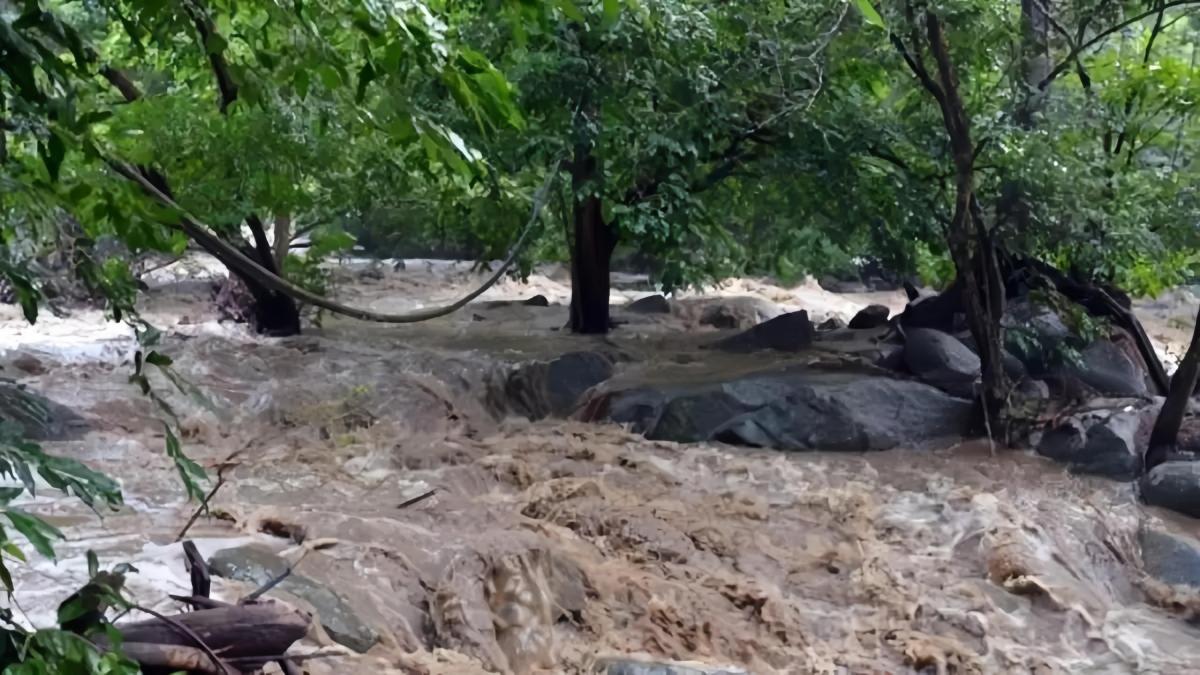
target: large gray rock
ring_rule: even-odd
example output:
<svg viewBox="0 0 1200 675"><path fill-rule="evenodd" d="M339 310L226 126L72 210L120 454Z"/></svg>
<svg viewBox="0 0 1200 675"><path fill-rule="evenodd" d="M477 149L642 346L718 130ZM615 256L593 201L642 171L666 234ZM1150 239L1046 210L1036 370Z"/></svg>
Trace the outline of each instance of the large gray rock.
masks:
<svg viewBox="0 0 1200 675"><path fill-rule="evenodd" d="M25 438L37 441L55 441L76 439L86 433L90 426L87 421L68 408L27 389L22 385L10 381L0 380L0 421L9 423L18 427Z"/></svg>
<svg viewBox="0 0 1200 675"><path fill-rule="evenodd" d="M730 381L619 390L606 394L608 417L654 439L682 442L722 441L733 444L789 450L832 450L855 451L880 450L966 434L972 411L971 403L948 395L924 383L880 377L813 372L795 369L750 375Z"/></svg>
<svg viewBox="0 0 1200 675"><path fill-rule="evenodd" d="M1137 363L1118 345L1108 340L1101 340L1087 346L1080 354L1079 362L1065 364L1062 368L1063 372L1074 376L1090 387L1102 394L1114 396L1145 396L1148 392L1145 370Z"/></svg>
<svg viewBox="0 0 1200 675"><path fill-rule="evenodd" d="M616 658L604 658L597 661L593 672L602 673L606 675L747 675L747 671L729 666L711 666L690 662L655 662Z"/></svg>
<svg viewBox="0 0 1200 675"><path fill-rule="evenodd" d="M1143 500L1148 504L1165 508L1196 518L1200 518L1200 462L1184 461L1169 461L1156 466L1139 481L1139 489Z"/></svg>
<svg viewBox="0 0 1200 675"><path fill-rule="evenodd" d="M1099 475L1120 480L1134 480L1142 471L1144 415L1138 410L1113 412L1107 411L1090 412L1067 418L1057 426L1043 433L1036 447L1039 454L1066 464L1073 473Z"/></svg>
<svg viewBox="0 0 1200 675"><path fill-rule="evenodd" d="M801 351L811 347L815 338L815 329L806 311L802 310L779 316L756 326L742 333L717 342L712 347L726 352L745 353L765 350L788 351Z"/></svg>
<svg viewBox="0 0 1200 675"><path fill-rule="evenodd" d="M1139 544L1141 549L1143 568L1146 573L1164 583L1172 585L1182 585L1200 588L1200 544L1193 540L1161 532L1144 527L1139 533Z"/></svg>
<svg viewBox="0 0 1200 675"><path fill-rule="evenodd" d="M883 305L874 304L866 307L858 312L849 322L848 327L855 330L876 328L887 324L890 316L890 309Z"/></svg>
<svg viewBox="0 0 1200 675"><path fill-rule="evenodd" d="M915 328L907 330L904 354L905 364L910 371L926 382L956 396L967 398L973 397L974 382L979 378L981 364L980 359L969 347L953 336L937 330L924 328Z"/></svg>
<svg viewBox="0 0 1200 675"><path fill-rule="evenodd" d="M365 653L379 640L379 635L358 616L348 602L339 595L313 579L293 573L277 585L269 594L276 589L302 599L312 605L318 615L322 626L331 639L359 653ZM212 573L225 578L261 586L283 574L288 568L288 563L268 549L259 546L250 545L217 551L208 562Z"/></svg>
<svg viewBox="0 0 1200 675"><path fill-rule="evenodd" d="M611 377L614 371L613 361L606 355L593 352L572 352L546 362L534 362L520 367L510 374L505 386L508 407L532 419L567 416L575 410L584 392Z"/></svg>
<svg viewBox="0 0 1200 675"><path fill-rule="evenodd" d="M662 294L656 294L641 298L630 303L625 307L626 311L642 314L671 314L671 304Z"/></svg>
<svg viewBox="0 0 1200 675"><path fill-rule="evenodd" d="M719 329L747 329L781 315L783 311L779 306L757 297L732 297L701 301L699 324Z"/></svg>

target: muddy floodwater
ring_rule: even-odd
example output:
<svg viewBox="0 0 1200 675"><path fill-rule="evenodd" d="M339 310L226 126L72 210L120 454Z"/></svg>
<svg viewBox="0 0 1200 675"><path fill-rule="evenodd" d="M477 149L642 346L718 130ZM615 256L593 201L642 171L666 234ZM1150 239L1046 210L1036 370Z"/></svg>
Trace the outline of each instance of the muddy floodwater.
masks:
<svg viewBox="0 0 1200 675"><path fill-rule="evenodd" d="M696 348L719 334L687 313L635 317L607 338L573 338L564 329L569 288L560 270L498 285L484 300L521 300L541 293L549 307L477 303L444 320L412 326L371 325L330 318L296 338L264 339L217 319L207 295L204 261L187 261L156 273L144 302L145 317L165 332L161 349L198 393L185 396L156 373L152 381L182 416L185 452L208 468L234 456L211 508L187 533L206 555L254 541L299 562L295 571L339 595L375 640L365 655L338 647L325 629L315 628L299 649L347 653L304 663L311 673L594 673L612 658L695 662L694 667L753 673L1186 673L1200 670L1200 628L1185 619L1195 600L1146 581L1136 536L1143 526L1197 537L1198 524L1142 506L1127 484L1076 476L1027 452L967 441L873 453L789 453L649 441L615 425L500 417L503 374L515 364L584 349L616 353L624 379L672 362L703 369L710 354ZM134 345L128 330L87 309L25 325L17 308L0 307L4 373L87 417L92 430L78 440L46 443L48 451L77 458L121 481L126 506L98 515L48 488L23 505L56 523L66 534L57 562L38 559L16 569L15 614L36 626L52 626L56 605L86 580L89 548L108 566L127 560L139 570L126 583L137 602L164 612L179 609L167 596L190 588L176 537L193 510L164 451L163 423L155 407L128 382ZM409 261L405 269L348 267L337 269L335 291L342 301L383 311L426 307L454 297L481 278L464 265ZM871 301L902 308L902 292L836 296L809 284L793 289L740 280L707 295L751 296L823 318L846 318ZM1164 353L1176 348L1196 298L1187 294L1143 308ZM233 601L257 585L214 577L214 597ZM774 357L757 356L712 358L712 368L761 368ZM633 282L617 289L614 304L647 294ZM276 597L305 607L304 601L280 591Z"/></svg>

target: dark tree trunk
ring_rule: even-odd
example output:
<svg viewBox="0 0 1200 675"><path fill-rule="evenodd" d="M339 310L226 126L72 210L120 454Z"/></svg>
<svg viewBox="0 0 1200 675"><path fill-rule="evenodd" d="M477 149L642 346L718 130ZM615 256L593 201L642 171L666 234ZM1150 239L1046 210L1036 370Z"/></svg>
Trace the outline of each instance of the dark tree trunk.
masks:
<svg viewBox="0 0 1200 675"><path fill-rule="evenodd" d="M1176 447L1178 435L1192 395L1200 379L1200 313L1198 313L1196 325L1190 345L1178 369L1172 378L1168 395L1155 423L1151 436L1149 449L1145 459L1145 466L1147 471L1165 460L1172 448Z"/></svg>
<svg viewBox="0 0 1200 675"><path fill-rule="evenodd" d="M610 327L609 301L610 291L610 264L616 241L612 227L604 221L600 196L595 194L596 160L588 151L577 152L572 168L572 183L575 200L573 212L572 273L572 296L570 308L570 327L573 332L584 334L606 334Z"/></svg>
<svg viewBox="0 0 1200 675"><path fill-rule="evenodd" d="M979 350L982 368L982 401L987 419L996 420L1005 403L1007 384L1002 365L1003 332L1000 320L1004 311L1005 294L994 244L975 196L973 171L975 148L970 132L970 121L958 89L958 81L951 61L939 18L930 10L925 14L928 45L937 66L937 83L926 73L922 78L926 86L938 101L951 147L955 171L956 198L954 215L948 233L949 246L959 279L963 282L963 297L970 330Z"/></svg>
<svg viewBox="0 0 1200 675"><path fill-rule="evenodd" d="M238 273L238 278L245 286L253 298L252 313L256 330L260 333L277 337L296 335L300 333L299 309L294 299L287 295L267 289L257 282ZM255 247L244 246L243 252L265 269L279 276L279 270L275 262L274 254L266 238L262 223L257 217L252 215L247 221L252 231L255 242Z"/></svg>

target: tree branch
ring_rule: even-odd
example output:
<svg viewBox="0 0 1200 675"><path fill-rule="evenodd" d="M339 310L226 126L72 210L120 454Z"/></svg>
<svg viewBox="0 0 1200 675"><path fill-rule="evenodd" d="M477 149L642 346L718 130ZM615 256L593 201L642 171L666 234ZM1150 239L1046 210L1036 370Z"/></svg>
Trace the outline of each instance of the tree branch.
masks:
<svg viewBox="0 0 1200 675"><path fill-rule="evenodd" d="M195 26L200 40L200 45L207 55L215 78L219 93L219 110L224 114L227 109L238 97L238 88L231 74L222 50L212 48L210 44L215 39L221 39L211 18L205 9L199 5L198 0L189 0L183 3L184 9Z"/></svg>
<svg viewBox="0 0 1200 675"><path fill-rule="evenodd" d="M531 216L505 261L487 281L478 288L449 305L421 310L405 314L386 314L346 306L298 287L270 272L212 233L209 227L193 217L139 169L127 163L107 158L106 162L113 171L140 186L145 193L160 204L176 211L180 216L177 222L166 224L181 230L230 269L270 290L287 295L295 299L339 314L366 321L385 323L415 323L430 320L453 313L478 297L498 281L516 260L540 216L548 195L559 172L555 168L549 171L545 181L535 195Z"/></svg>
<svg viewBox="0 0 1200 675"><path fill-rule="evenodd" d="M1099 32L1086 41L1078 42L1065 59L1057 64L1038 85L1039 89L1043 90L1069 67L1082 52L1099 43L1111 35L1118 32L1127 27L1161 12L1179 7L1200 5L1200 0L1169 0L1154 8L1137 14Z"/></svg>

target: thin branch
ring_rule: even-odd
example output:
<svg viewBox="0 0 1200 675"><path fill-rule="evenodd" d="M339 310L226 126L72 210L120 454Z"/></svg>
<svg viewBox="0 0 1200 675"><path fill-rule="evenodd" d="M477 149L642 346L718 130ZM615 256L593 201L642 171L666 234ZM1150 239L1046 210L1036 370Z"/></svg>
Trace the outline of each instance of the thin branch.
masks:
<svg viewBox="0 0 1200 675"><path fill-rule="evenodd" d="M550 190L558 175L558 170L549 171L543 184L535 194L531 216L505 261L481 286L451 304L404 314L387 314L347 306L298 287L270 272L212 233L208 226L192 216L149 177L130 164L107 158L106 162L116 173L140 186L154 200L180 214L178 222L167 224L182 231L229 268L260 284L267 289L287 295L306 303L346 316L365 321L400 324L422 322L448 315L460 309L489 289L502 277L516 260L540 216Z"/></svg>
<svg viewBox="0 0 1200 675"><path fill-rule="evenodd" d="M294 565L289 565L281 574L269 580L264 584L240 600L238 604L247 604L255 601L260 597L274 588L292 575ZM311 549L304 549L306 554Z"/></svg>
<svg viewBox="0 0 1200 675"><path fill-rule="evenodd" d="M397 506L398 509L406 508L414 505L432 497L437 493L437 489L435 488L422 494L404 501Z"/></svg>
<svg viewBox="0 0 1200 675"><path fill-rule="evenodd" d="M182 541L192 526L197 521L201 514L207 511L209 503L223 485L225 471L238 465L233 460L243 451L237 450L228 456L217 468L217 480L215 485L204 498L199 506L192 515L175 539L176 542Z"/></svg>
<svg viewBox="0 0 1200 675"><path fill-rule="evenodd" d="M217 31L214 23L206 10L195 1L188 0L183 3L184 9L195 26L200 40L200 45L207 55L217 84L219 95L218 105L221 112L225 113L227 109L238 97L238 88L231 74L222 49L213 49L210 43L216 39L223 40Z"/></svg>

